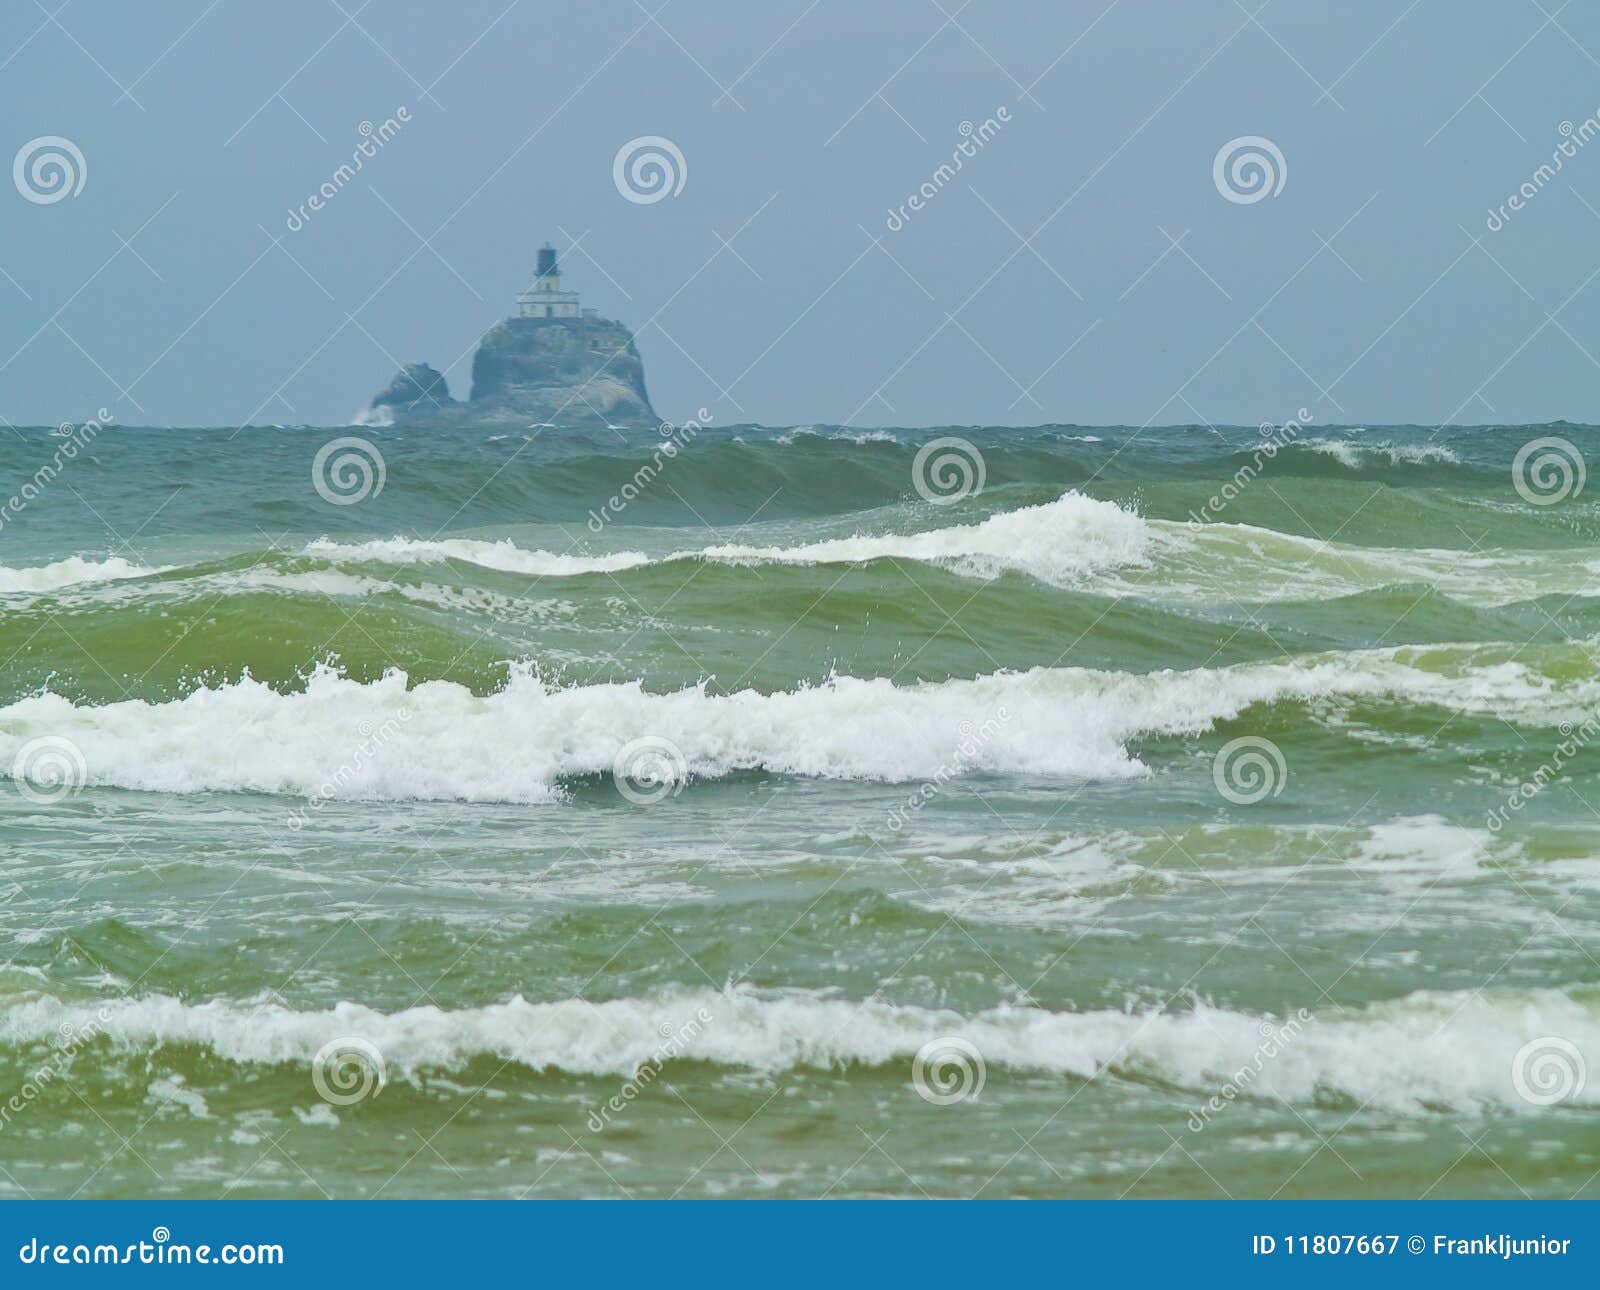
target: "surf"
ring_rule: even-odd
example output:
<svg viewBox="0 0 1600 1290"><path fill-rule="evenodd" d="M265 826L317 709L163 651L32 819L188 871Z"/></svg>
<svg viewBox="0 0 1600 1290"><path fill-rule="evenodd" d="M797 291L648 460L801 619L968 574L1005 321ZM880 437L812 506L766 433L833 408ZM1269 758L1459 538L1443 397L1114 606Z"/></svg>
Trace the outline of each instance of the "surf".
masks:
<svg viewBox="0 0 1600 1290"><path fill-rule="evenodd" d="M1074 779L1128 779L1151 773L1128 746L1137 736L1198 736L1258 705L1333 699L1389 701L1545 728L1580 720L1600 702L1594 647L1557 647L1550 674L1538 670L1538 652L1507 645L1345 651L1275 662L1142 674L1082 668L1043 668L927 683L843 676L785 691L715 692L708 682L658 694L639 681L561 685L547 679L530 663L513 664L502 688L485 696L442 679L415 684L398 669L365 684L320 665L297 692L278 690L248 676L162 703L137 699L92 706L47 691L0 707L0 761L21 760L30 739L65 739L80 753L89 784L170 793L233 791L378 800L432 799L533 804L563 800L563 781L612 772L640 740L662 745L675 783L752 771L806 778L898 782L1003 773ZM1573 668L1573 648L1589 663Z"/></svg>
<svg viewBox="0 0 1600 1290"><path fill-rule="evenodd" d="M101 560L73 556L40 566L24 567L0 566L0 595L50 592L86 584L136 579L155 575L163 570L134 563L121 556L110 556Z"/></svg>
<svg viewBox="0 0 1600 1290"><path fill-rule="evenodd" d="M648 1063L687 1062L762 1072L892 1068L901 1080L912 1070L971 1088L987 1070L1162 1085L1235 1099L1308 1105L1330 1100L1414 1115L1534 1111L1513 1075L1513 1057L1550 1034L1591 1052L1600 1046L1600 1011L1590 989L1420 991L1359 1007L1262 1015L1199 1002L1182 1009L1061 1011L1004 1005L971 1013L871 999L856 1001L806 989L779 991L733 987L592 1000L529 1001L518 994L502 1002L448 1009L424 1005L387 1013L346 1000L323 1010L300 1010L264 1000L193 1002L162 994L68 1002L44 992L0 1004L0 1045L14 1048L80 1034L80 1060L93 1060L95 1048L151 1053L197 1046L237 1064L305 1066L329 1061L341 1044L364 1055L371 1076L420 1082L429 1071L461 1071L480 1058L518 1065L531 1073L628 1078ZM1600 1106L1600 1089L1578 1082L1569 1097L1578 1107ZM1212 1108L1202 1099L1193 1113L1204 1122Z"/></svg>

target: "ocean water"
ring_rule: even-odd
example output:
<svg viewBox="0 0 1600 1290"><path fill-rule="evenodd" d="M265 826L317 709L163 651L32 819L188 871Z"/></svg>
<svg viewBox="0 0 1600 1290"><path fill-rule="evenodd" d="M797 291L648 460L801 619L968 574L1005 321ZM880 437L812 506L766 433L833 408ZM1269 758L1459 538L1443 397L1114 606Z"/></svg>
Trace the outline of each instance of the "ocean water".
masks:
<svg viewBox="0 0 1600 1290"><path fill-rule="evenodd" d="M0 520L0 1195L47 1196L1594 1196L1599 1189L1600 935L1600 513L1565 447L1518 451L1541 437L1589 451L1594 431L1567 425L1511 428L1160 429L700 430L664 459L655 433L432 434L388 429L102 430ZM0 435L0 479L32 481L65 441L46 429ZM318 451L353 434L381 456L340 462Z"/></svg>

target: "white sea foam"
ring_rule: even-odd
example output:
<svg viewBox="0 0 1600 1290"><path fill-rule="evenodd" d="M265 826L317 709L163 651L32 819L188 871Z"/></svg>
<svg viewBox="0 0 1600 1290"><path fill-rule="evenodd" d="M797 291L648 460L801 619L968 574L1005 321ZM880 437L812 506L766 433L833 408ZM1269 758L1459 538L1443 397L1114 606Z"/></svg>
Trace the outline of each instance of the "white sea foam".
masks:
<svg viewBox="0 0 1600 1290"><path fill-rule="evenodd" d="M652 557L636 549L590 556L524 548L507 539L492 541L457 538L428 541L401 537L357 543L318 540L306 552L330 560L429 565L453 559L497 570L549 577L579 576L676 561L707 560L739 565L845 565L892 558L933 564L964 576L987 579L1016 571L1053 586L1107 595L1128 595L1159 602L1240 604L1336 598L1401 583L1427 584L1466 604L1497 605L1544 595L1593 595L1600 553L1591 548L1562 551L1391 549L1334 543L1244 524L1147 520L1124 506L1070 492L1051 502L993 514L981 521L904 533L869 533L807 542L715 545Z"/></svg>
<svg viewBox="0 0 1600 1290"><path fill-rule="evenodd" d="M49 692L0 707L0 768L29 740L46 735L68 738L82 753L89 783L174 793L226 790L353 798L537 802L559 797L562 779L609 772L625 746L642 738L665 741L682 773L708 779L741 770L841 779L907 781L995 771L1069 778L1122 778L1147 773L1125 746L1139 734L1198 734L1256 704L1323 699L1390 699L1540 726L1578 720L1600 703L1595 668L1552 680L1505 645L1329 653L1283 662L1143 674L1061 667L900 686L887 679L840 678L789 692L710 694L703 685L666 693L649 693L637 682L554 687L520 664L500 691L483 697L454 682L432 681L412 687L399 670L364 685L321 667L298 692L282 693L249 677L161 704L137 700L82 706Z"/></svg>
<svg viewBox="0 0 1600 1290"><path fill-rule="evenodd" d="M16 568L0 565L0 594L47 592L75 585L144 577L162 570L135 564L121 557L114 556L98 561L74 556L41 566Z"/></svg>
<svg viewBox="0 0 1600 1290"><path fill-rule="evenodd" d="M942 564L973 576L993 577L1007 570L1022 571L1049 583L1070 584L1092 569L1138 562L1145 557L1149 528L1138 515L1113 503L1069 493L1052 502L995 514L979 522L902 534L863 535L790 545L723 544L677 551L654 560L636 550L597 555L571 555L519 547L507 539L493 542L467 539L419 540L401 537L353 544L322 539L308 545L307 553L335 560L364 560L391 563L436 563L453 558L493 569L544 576L573 576L683 560L707 560L740 564L847 564L886 558L898 558Z"/></svg>
<svg viewBox="0 0 1600 1290"><path fill-rule="evenodd" d="M436 564L455 559L498 571L560 577L622 570L649 563L649 557L639 552L623 551L596 556L574 555L519 547L507 539L492 541L465 539L420 540L400 537L356 543L341 543L322 538L308 545L306 553L338 560L376 562L394 564Z"/></svg>
<svg viewBox="0 0 1600 1290"><path fill-rule="evenodd" d="M259 591L363 600L387 594L461 615L484 615L504 621L543 624L555 619L572 619L577 607L568 601L517 594L504 594L473 586L458 586L426 581L416 584L346 573L336 569L284 570L267 565L163 584L163 593L210 600L219 596Z"/></svg>
<svg viewBox="0 0 1600 1290"><path fill-rule="evenodd" d="M359 410L353 415L347 424L354 427L385 428L394 426L394 412L391 406L385 405L377 408L370 407Z"/></svg>
<svg viewBox="0 0 1600 1290"><path fill-rule="evenodd" d="M700 553L704 558L739 563L837 564L896 558L946 564L976 576L991 577L1008 569L1022 571L1049 583L1070 584L1092 569L1141 562L1146 556L1150 529L1140 516L1113 503L1070 493L1052 502L994 514L980 522L906 534L858 535L791 546L715 545Z"/></svg>
<svg viewBox="0 0 1600 1290"><path fill-rule="evenodd" d="M336 566L382 564L442 568L451 561L532 577L563 578L610 573L676 561L710 560L737 565L841 565L891 558L930 563L964 576L988 579L1013 570L1050 585L1103 595L1130 596L1159 603L1241 604L1336 598L1403 583L1425 584L1467 605L1496 605L1548 595L1593 595L1600 572L1600 549L1510 550L1391 549L1337 544L1250 525L1146 520L1124 507L1070 493L1053 502L995 514L979 522L901 534L869 534L790 544L725 544L652 557L638 550L582 555L519 546L510 540L393 538L355 542L314 540L305 551ZM387 588L388 583L355 581L337 569L285 572L271 566L142 583L125 581L158 572L115 558L98 564L74 558L38 569L0 569L0 595L78 587L91 604L123 596L224 595L263 589L356 595ZM447 571L431 595L453 595ZM421 599L421 588L388 588Z"/></svg>
<svg viewBox="0 0 1600 1290"><path fill-rule="evenodd" d="M1381 459L1391 464L1457 464L1460 460L1456 453L1445 445L1422 443L1395 443L1388 441L1354 443L1347 440L1314 438L1302 441L1307 449L1332 457L1347 468L1357 469L1366 461Z"/></svg>
<svg viewBox="0 0 1600 1290"><path fill-rule="evenodd" d="M1519 1094L1511 1072L1521 1049L1534 1040L1557 1034L1586 1054L1600 1053L1600 1012L1594 1002L1564 990L1421 992L1364 1007L1283 1019L1203 1005L1181 1012L1055 1012L1006 1006L971 1015L874 1001L854 1002L809 991L761 993L740 987L601 1001L510 1002L452 1010L423 1005L389 1015L348 1001L323 1011L297 1011L267 1001L189 1003L164 994L67 1005L49 994L17 997L0 1007L0 1044L38 1043L80 1028L125 1049L198 1044L233 1062L306 1064L330 1041L357 1037L378 1049L390 1078L412 1079L418 1071L458 1069L480 1056L572 1074L628 1076L662 1051L663 1035L689 1035L673 1046L681 1059L766 1071L847 1066L904 1067L929 1042L956 1035L974 1047L986 1066L1094 1079L1158 1079L1206 1096L1250 1070L1246 1096L1304 1104L1331 1095L1400 1112L1497 1109L1536 1110ZM1600 1106L1600 1081L1591 1081L1569 1098L1572 1105Z"/></svg>
<svg viewBox="0 0 1600 1290"><path fill-rule="evenodd" d="M776 436L773 442L784 445L791 445L801 438L811 438L849 442L858 446L873 442L900 443L898 437L888 430L878 429L855 431L844 429L822 430L809 426L792 428Z"/></svg>
<svg viewBox="0 0 1600 1290"><path fill-rule="evenodd" d="M1595 547L1564 550L1465 550L1442 548L1380 548L1336 543L1245 524L1189 524L1149 520L1152 561L1140 567L1103 569L1083 584L1085 590L1165 601L1207 604L1239 604L1330 599L1402 584L1423 584L1467 605L1496 606L1548 595L1574 596L1595 594L1600 565Z"/></svg>

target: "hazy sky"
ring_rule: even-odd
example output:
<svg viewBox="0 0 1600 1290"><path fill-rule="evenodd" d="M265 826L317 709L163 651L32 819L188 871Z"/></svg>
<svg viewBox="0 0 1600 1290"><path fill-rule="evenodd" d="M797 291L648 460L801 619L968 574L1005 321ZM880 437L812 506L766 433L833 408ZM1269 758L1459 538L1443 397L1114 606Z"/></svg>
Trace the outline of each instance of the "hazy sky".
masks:
<svg viewBox="0 0 1600 1290"><path fill-rule="evenodd" d="M464 399L476 339L509 311L543 239L563 249L567 286L636 330L656 410L678 420L705 406L719 422L902 424L1280 422L1305 406L1319 423L1592 420L1600 361L1600 143L1581 124L1600 109L1600 6L1551 0L1243 0L1036 0L641 0L367 0L11 0L0 8L0 161L45 136L68 138L85 159L82 191L47 202L0 183L0 416L20 425L83 419L104 406L123 424L345 423L405 360L430 360ZM687 167L681 190L652 203L626 200L613 179L617 150L642 135L671 139ZM1225 200L1213 176L1219 148L1245 135L1269 139L1283 158L1282 188L1254 202ZM404 106L410 118L297 232L285 223L380 124ZM934 178L973 127L997 123L957 172ZM927 182L933 195L902 220L888 218ZM1526 182L1524 209L1488 218ZM1573 155L1536 177L1565 137Z"/></svg>

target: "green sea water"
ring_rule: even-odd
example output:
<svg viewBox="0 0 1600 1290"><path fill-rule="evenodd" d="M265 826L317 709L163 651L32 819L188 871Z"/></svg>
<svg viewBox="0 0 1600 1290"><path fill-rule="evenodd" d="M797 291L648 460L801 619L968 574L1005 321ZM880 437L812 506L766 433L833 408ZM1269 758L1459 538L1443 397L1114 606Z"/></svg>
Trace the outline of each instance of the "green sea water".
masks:
<svg viewBox="0 0 1600 1290"><path fill-rule="evenodd" d="M101 430L62 461L60 433L26 429L1 437L0 692L0 1194L20 1196L985 1196L1574 1196L1600 1188L1600 854L1600 515L1581 474L1594 431L1564 424L1513 428L952 428L935 431L701 429L664 458L655 433L431 434L390 429Z"/></svg>

